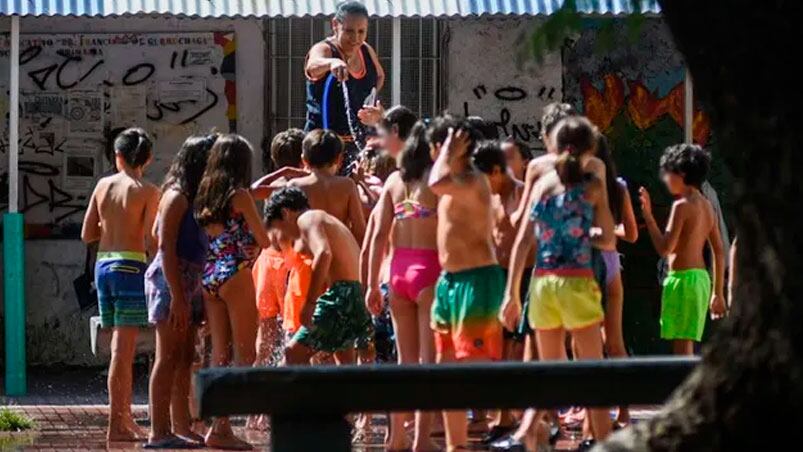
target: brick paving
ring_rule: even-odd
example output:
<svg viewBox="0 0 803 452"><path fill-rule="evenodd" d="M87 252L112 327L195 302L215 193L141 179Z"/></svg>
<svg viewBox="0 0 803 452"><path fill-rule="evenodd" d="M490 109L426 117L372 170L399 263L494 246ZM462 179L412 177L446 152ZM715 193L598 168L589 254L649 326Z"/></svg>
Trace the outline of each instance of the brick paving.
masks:
<svg viewBox="0 0 803 452"><path fill-rule="evenodd" d="M9 434L0 432L0 450L46 451L97 450L142 450L143 443L114 443L107 445L105 439L105 431L108 409L105 405L11 405L10 408L24 414L34 420L36 426L33 431ZM365 443L355 444L354 451L381 451L384 432L385 416L375 416L374 434L367 436ZM265 450L270 446L267 433L246 430L242 427L243 419L234 419L236 433L254 445L256 450ZM574 450L579 440L578 435L566 431L556 446L555 450ZM139 424L147 428L147 405L135 405L134 414ZM654 408L632 410L632 414L635 420L649 418L654 412Z"/></svg>
<svg viewBox="0 0 803 452"><path fill-rule="evenodd" d="M34 420L36 427L33 431L17 433L0 433L0 450L60 451L81 450L142 450L143 443L113 443L107 448L105 433L108 411L105 375L101 369L34 369L29 374L29 396L12 398L0 396L0 407L8 407L26 415ZM138 365L135 372L134 389L134 413L138 423L147 430L147 368ZM372 432L364 441L354 445L355 452L371 452L384 450L382 446L385 428L385 415L376 415ZM270 447L267 433L244 430L244 418L233 418L236 433L256 446L256 450ZM555 449L559 451L575 450L579 439L578 432L566 431ZM655 406L631 410L631 415L636 421L648 418L655 413ZM442 443L442 435L434 438Z"/></svg>

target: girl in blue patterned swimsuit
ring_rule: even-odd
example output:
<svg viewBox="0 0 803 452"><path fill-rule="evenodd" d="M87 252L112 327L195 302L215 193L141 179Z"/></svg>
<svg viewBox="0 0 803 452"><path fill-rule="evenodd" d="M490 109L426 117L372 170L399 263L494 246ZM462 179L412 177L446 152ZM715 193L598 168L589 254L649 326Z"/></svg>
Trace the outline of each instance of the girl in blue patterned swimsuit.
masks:
<svg viewBox="0 0 803 452"><path fill-rule="evenodd" d="M248 187L251 175L252 147L244 138L234 134L221 136L212 148L206 170L200 185L195 204L196 219L209 235L209 242L202 280L205 296L205 306L212 342L212 366L226 366L233 362L236 366L250 366L254 363L258 315L256 305L256 296L251 273L251 267L256 256L246 251L256 243L261 249L269 246L269 240ZM241 450L250 446L235 436L227 418L216 418L205 438L206 445L213 448ZM230 353L232 348L234 352L233 361Z"/></svg>

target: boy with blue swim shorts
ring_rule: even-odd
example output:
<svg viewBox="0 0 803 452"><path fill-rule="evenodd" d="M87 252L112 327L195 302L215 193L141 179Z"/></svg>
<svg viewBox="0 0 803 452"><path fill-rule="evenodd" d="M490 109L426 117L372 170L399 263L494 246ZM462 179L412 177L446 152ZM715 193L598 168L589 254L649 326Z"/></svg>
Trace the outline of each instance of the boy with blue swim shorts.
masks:
<svg viewBox="0 0 803 452"><path fill-rule="evenodd" d="M114 143L117 173L100 179L93 192L85 216L81 236L85 243L99 242L95 276L102 327L113 328L110 365L108 379L110 407L107 437L108 441L135 441L143 439L144 434L134 421L131 411L132 369L138 329L149 322L144 287L144 276L146 269L146 250L155 255L156 244L152 237L152 229L158 206L159 189L143 179L144 169L152 159L152 141L144 129L132 128L119 133Z"/></svg>

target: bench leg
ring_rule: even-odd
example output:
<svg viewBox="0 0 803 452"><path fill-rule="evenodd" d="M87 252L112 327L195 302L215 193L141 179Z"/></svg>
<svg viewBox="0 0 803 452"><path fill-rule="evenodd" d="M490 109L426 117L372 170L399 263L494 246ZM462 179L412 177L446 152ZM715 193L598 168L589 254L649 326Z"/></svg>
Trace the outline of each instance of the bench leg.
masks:
<svg viewBox="0 0 803 452"><path fill-rule="evenodd" d="M343 415L329 415L311 414L309 415L271 415L271 422L272 452L317 452L321 451L342 452L351 452L351 426Z"/></svg>

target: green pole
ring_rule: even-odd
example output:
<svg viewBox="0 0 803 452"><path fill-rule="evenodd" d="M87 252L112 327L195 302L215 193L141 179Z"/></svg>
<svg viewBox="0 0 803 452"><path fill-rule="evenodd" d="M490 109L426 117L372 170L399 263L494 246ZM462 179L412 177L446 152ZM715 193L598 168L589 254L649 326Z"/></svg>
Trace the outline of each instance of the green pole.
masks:
<svg viewBox="0 0 803 452"><path fill-rule="evenodd" d="M3 217L4 296L5 350L5 394L9 396L21 396L27 393L26 371L26 339L25 335L26 319L24 272L25 257L24 248L24 226L23 215L19 213L6 213Z"/></svg>

